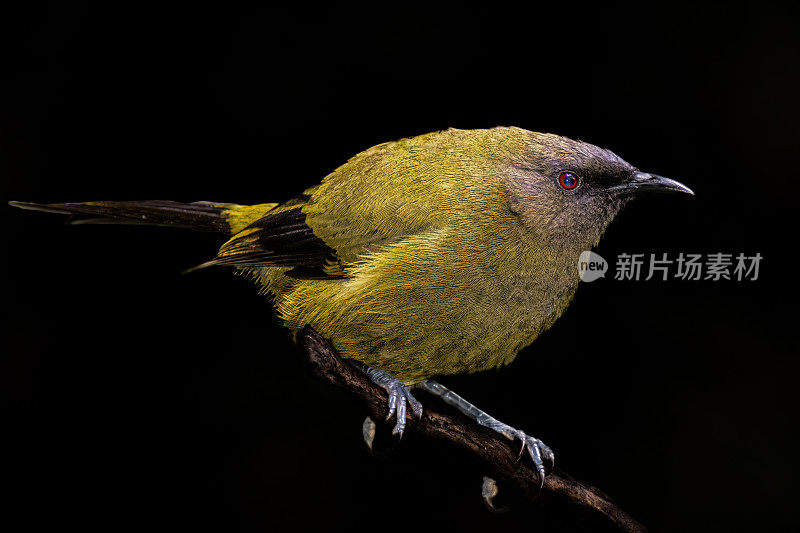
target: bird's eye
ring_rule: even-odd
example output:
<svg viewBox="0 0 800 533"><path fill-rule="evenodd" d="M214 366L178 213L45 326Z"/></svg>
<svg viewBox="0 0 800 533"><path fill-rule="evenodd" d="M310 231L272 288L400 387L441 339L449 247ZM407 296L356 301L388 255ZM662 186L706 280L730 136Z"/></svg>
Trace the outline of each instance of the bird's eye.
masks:
<svg viewBox="0 0 800 533"><path fill-rule="evenodd" d="M563 172L559 175L558 182L561 187L567 190L571 190L576 188L578 184L579 180L577 175L571 172Z"/></svg>

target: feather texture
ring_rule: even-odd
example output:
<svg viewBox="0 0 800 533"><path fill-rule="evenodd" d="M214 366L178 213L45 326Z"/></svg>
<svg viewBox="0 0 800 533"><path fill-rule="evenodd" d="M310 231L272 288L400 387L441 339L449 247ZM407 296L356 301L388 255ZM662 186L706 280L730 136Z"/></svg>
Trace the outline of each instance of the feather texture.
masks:
<svg viewBox="0 0 800 533"><path fill-rule="evenodd" d="M215 258L197 268L214 265L235 266L271 295L285 325L296 332L308 323L330 340L341 355L389 372L409 385L436 375L479 371L508 363L562 314L578 286L577 261L580 253L593 247L626 200L607 192L636 170L611 152L586 143L515 128L496 128L485 130L448 130L378 145L355 156L301 196L287 202L254 205L160 202L96 202L46 205L14 203L19 207L83 216L87 223L140 223L166 225L230 234ZM580 185L567 193L557 185L558 174L566 170L580 177Z"/></svg>

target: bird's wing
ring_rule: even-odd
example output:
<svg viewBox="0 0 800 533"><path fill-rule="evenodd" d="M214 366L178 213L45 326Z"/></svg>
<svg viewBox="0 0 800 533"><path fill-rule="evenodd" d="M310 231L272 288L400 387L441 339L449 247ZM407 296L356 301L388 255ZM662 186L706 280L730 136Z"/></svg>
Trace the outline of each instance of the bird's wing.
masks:
<svg viewBox="0 0 800 533"><path fill-rule="evenodd" d="M224 265L242 267L290 267L286 274L297 279L339 279L346 277L345 269L363 254L374 250L385 244L396 242L423 229L422 225L390 223L388 228L369 224L369 216L347 217L345 213L329 213L325 215L307 215L310 197L305 195L277 207L256 220L234 235L222 246L215 258L194 268L202 268L215 265ZM310 189L305 193L314 193L317 187Z"/></svg>
<svg viewBox="0 0 800 533"><path fill-rule="evenodd" d="M448 214L456 210L453 199L456 191L447 187L455 174L459 176L461 169L442 169L426 160L426 144L439 133L380 145L359 154L327 176L322 183L305 191L303 196L271 210L234 235L222 248L215 259L201 266L216 264L250 267L278 266L293 268L286 273L292 277L312 278L346 278L348 267L385 246L448 224Z"/></svg>
<svg viewBox="0 0 800 533"><path fill-rule="evenodd" d="M453 195L456 191L447 189L453 177L441 168L430 163L429 158L448 160L434 147L427 146L425 141L439 134L429 135L377 145L357 155L327 176L320 185L306 191L310 198L302 209L307 216L307 223L326 244L336 250L338 258L343 265L350 265L389 244L396 243L434 228L448 225L454 208Z"/></svg>
<svg viewBox="0 0 800 533"><path fill-rule="evenodd" d="M306 216L301 210L308 196L303 196L280 205L269 211L236 233L222 246L214 259L194 268L197 269L215 265L245 267L291 267L290 274L299 278L329 278L338 276L324 272L325 265L338 263L335 251L316 235L306 222Z"/></svg>

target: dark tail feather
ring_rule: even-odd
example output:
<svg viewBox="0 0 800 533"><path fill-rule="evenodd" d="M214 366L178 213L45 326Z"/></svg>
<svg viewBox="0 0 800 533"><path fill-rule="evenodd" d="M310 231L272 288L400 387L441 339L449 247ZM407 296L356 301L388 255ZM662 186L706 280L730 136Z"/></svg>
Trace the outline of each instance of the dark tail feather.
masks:
<svg viewBox="0 0 800 533"><path fill-rule="evenodd" d="M206 202L183 203L170 201L112 201L42 204L11 201L9 205L24 209L77 216L71 223L78 224L136 224L169 226L208 232L229 233L230 229L223 213L234 206L230 204L217 204Z"/></svg>

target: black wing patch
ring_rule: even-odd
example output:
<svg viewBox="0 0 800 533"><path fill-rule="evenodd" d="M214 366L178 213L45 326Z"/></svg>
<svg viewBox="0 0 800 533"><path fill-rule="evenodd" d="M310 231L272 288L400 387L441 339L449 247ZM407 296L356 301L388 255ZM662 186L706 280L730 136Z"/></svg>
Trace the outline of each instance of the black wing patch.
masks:
<svg viewBox="0 0 800 533"><path fill-rule="evenodd" d="M285 274L300 279L342 279L340 275L330 275L325 272L325 267L338 262L335 251L313 233L312 229L306 223L300 204L298 207L266 215L238 233L222 246L216 258L197 267L201 268L216 265L224 265L242 267L293 267Z"/></svg>

